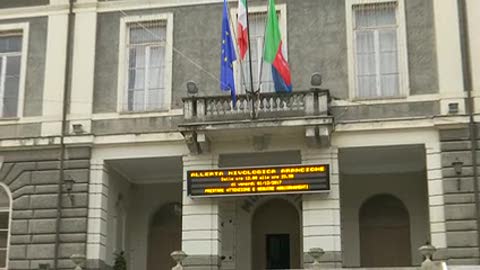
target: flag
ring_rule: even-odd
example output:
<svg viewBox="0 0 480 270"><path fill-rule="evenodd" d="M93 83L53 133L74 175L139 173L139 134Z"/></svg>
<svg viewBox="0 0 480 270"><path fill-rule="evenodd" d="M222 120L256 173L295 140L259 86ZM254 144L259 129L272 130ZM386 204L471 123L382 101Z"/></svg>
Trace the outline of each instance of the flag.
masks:
<svg viewBox="0 0 480 270"><path fill-rule="evenodd" d="M221 55L221 59L220 68L221 72L220 81L220 86L221 90L226 91L231 91L233 105L235 108L236 100L235 85L234 80L233 63L236 59L236 58L228 17L228 12L226 0L224 0L223 16L222 21L222 34Z"/></svg>
<svg viewBox="0 0 480 270"><path fill-rule="evenodd" d="M237 10L238 18L238 23L237 27L238 37L238 44L240 52L240 59L244 59L247 51L248 45L247 19L246 2L248 0L238 0L238 12Z"/></svg>
<svg viewBox="0 0 480 270"><path fill-rule="evenodd" d="M264 60L272 65L272 73L276 92L292 92L291 75L288 63L284 57L282 50L283 44L279 25L276 12L275 4L274 0L269 0L269 5L267 17L267 23L265 37L264 56Z"/></svg>

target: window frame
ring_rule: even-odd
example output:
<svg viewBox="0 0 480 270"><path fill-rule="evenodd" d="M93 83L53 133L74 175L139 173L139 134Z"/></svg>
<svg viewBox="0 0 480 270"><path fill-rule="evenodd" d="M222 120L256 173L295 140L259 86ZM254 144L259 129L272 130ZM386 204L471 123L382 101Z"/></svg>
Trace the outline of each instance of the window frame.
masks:
<svg viewBox="0 0 480 270"><path fill-rule="evenodd" d="M2 183L0 183L0 188L4 188L3 189L7 195L9 200L9 205L8 209L4 209L0 208L0 212L8 212L9 215L8 218L7 241L6 250L5 268L0 268L0 270L8 270L9 268L9 262L10 244L11 234L12 218L13 200L11 192L9 188L6 184Z"/></svg>
<svg viewBox="0 0 480 270"><path fill-rule="evenodd" d="M0 24L0 36L7 36L20 35L22 39L22 45L20 53L20 64L19 79L18 92L17 109L16 116L7 117L3 116L3 112L0 113L0 120L4 120L19 119L23 117L24 108L25 104L25 87L26 83L27 63L28 57L29 35L29 22L24 23L4 24Z"/></svg>
<svg viewBox="0 0 480 270"><path fill-rule="evenodd" d="M289 52L288 43L287 20L287 7L285 3L281 4L275 4L275 8L277 13L279 13L279 21L280 29L282 37L282 41L285 47L284 57L288 62L288 50ZM236 94L245 94L244 91L240 91L241 87L241 81L240 64L238 59L240 58L238 46L235 46L235 50L237 57L237 61L235 61L233 65L235 80ZM237 29L238 21L238 7L230 7L230 18L235 18L231 20L234 25L230 27L232 27L236 37L238 37ZM268 5L255 6L249 6L248 8L249 14L262 13L267 14L268 10Z"/></svg>
<svg viewBox="0 0 480 270"><path fill-rule="evenodd" d="M402 99L407 98L410 94L408 59L407 37L406 30L405 0L346 0L345 10L346 8L347 47L348 69L348 82L349 100L363 100L367 101L372 100L381 100ZM398 88L398 95L394 96L361 97L358 92L356 48L355 27L355 6L382 4L386 4L389 3L395 3L396 7L395 12L397 29L396 33L397 37L398 77L399 75Z"/></svg>
<svg viewBox="0 0 480 270"><path fill-rule="evenodd" d="M161 112L168 112L172 110L171 106L172 92L172 85L173 79L172 75L173 63L173 13L161 13L159 14L132 16L122 17L120 21L119 50L117 93L117 112L121 114L149 114ZM129 42L128 38L129 24L147 22L151 22L153 21L164 22L166 29L165 54L164 87L164 107L162 108L151 110L134 111L124 110L124 102L128 100L128 91L126 87L128 84L128 60L129 58L127 50Z"/></svg>

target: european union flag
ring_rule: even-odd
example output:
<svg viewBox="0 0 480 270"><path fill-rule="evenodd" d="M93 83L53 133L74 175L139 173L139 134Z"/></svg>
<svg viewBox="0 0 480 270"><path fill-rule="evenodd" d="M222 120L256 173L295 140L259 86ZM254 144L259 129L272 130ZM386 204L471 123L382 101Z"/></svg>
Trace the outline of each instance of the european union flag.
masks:
<svg viewBox="0 0 480 270"><path fill-rule="evenodd" d="M236 102L236 95L235 88L233 67L233 63L236 59L236 56L232 39L228 17L228 12L226 0L224 0L223 16L222 21L222 33L221 56L221 62L220 67L221 71L220 82L220 86L221 90L226 91L231 91L233 105L235 108Z"/></svg>

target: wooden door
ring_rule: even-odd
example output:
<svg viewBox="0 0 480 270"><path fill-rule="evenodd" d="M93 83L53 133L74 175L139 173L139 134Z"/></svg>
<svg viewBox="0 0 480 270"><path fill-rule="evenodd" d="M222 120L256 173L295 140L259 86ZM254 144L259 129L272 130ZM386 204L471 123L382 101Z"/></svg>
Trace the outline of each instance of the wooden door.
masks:
<svg viewBox="0 0 480 270"><path fill-rule="evenodd" d="M410 230L410 225L408 211L400 200L390 195L378 195L366 201L362 206L360 210L360 241L361 267L381 267L412 266L411 257Z"/></svg>

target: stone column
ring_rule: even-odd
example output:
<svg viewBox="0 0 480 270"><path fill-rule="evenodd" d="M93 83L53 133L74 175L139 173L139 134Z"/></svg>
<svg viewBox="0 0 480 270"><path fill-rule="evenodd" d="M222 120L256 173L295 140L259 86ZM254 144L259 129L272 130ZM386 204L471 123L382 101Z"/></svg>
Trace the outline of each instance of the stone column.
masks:
<svg viewBox="0 0 480 270"><path fill-rule="evenodd" d="M184 269L218 270L220 265L221 241L220 210L218 200L206 198L191 199L187 194L187 171L191 170L218 169L218 159L217 155L189 155L183 157L184 177L183 189L182 234L182 249L188 256L184 262Z"/></svg>
<svg viewBox="0 0 480 270"><path fill-rule="evenodd" d="M341 248L340 225L340 208L339 185L338 149L334 148L327 149L308 149L302 151L302 164L330 164L330 181L331 189L328 193L322 194L303 195L303 216L303 244L304 262L306 267L312 263L314 259L307 253L313 248L321 248L326 252L320 259L321 267L332 268L341 268Z"/></svg>

